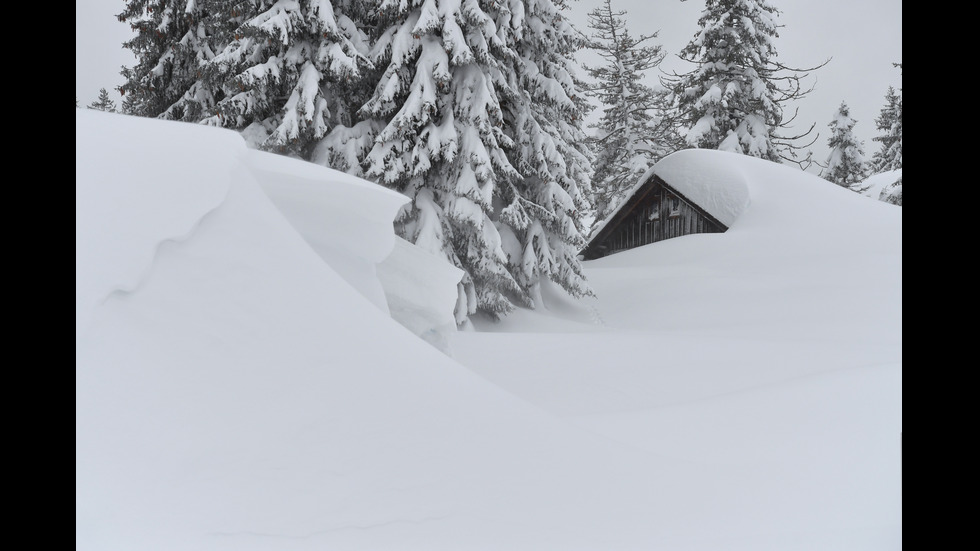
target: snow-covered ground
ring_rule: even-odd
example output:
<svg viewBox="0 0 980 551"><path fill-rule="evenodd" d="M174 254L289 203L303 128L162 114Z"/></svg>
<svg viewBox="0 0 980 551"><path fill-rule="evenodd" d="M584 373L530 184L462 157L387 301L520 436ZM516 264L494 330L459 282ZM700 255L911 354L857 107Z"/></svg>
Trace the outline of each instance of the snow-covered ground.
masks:
<svg viewBox="0 0 980 551"><path fill-rule="evenodd" d="M867 178L865 181L852 185L850 189L866 196L891 203L901 205L902 191L902 169L897 169L873 175Z"/></svg>
<svg viewBox="0 0 980 551"><path fill-rule="evenodd" d="M233 131L78 109L76 113L76 549L81 550L822 550L895 550L902 542L901 464L902 392L901 208L863 196L797 170L738 155L709 151L680 151L653 168L670 183L686 180L733 211L729 232L681 237L586 263L584 268L598 298L577 302L546 286L546 304L536 311L519 310L498 323L475 319L475 331L455 332L452 314L460 272L392 235L391 222L404 197L336 171L250 149Z"/></svg>

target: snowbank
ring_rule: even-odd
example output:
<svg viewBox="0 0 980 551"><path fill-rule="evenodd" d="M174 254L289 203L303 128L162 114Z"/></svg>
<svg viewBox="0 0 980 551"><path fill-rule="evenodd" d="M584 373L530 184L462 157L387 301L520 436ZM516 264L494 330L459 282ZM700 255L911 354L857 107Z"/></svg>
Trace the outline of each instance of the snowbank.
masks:
<svg viewBox="0 0 980 551"><path fill-rule="evenodd" d="M277 184L276 162L255 168L264 158L247 152L239 138L219 129L79 111L75 122L80 154L76 166L76 209L81 228L76 241L77 305L76 372L76 550L426 549L627 549L638 541L655 541L657 528L646 521L666 514L673 506L650 499L676 484L649 470L649 457L591 434L526 403L467 370L401 326L345 280L296 227L309 220L298 209L287 216L276 205L299 207L287 192L309 187L288 165ZM124 142L153 145L157 140L183 170L110 171L121 153L136 167L155 167L160 150L124 147ZM182 178L186 195L203 192L202 199L169 193L174 175ZM131 196L128 185L137 177L151 200ZM315 191L312 201L329 202ZM114 250L117 241L132 247Z"/></svg>
<svg viewBox="0 0 980 551"><path fill-rule="evenodd" d="M457 329L454 312L458 298L457 286L461 282L464 272L448 263L445 259L437 256L400 238L396 238L394 250L378 267L378 277L384 288L391 316L408 329L442 351L450 353L449 338Z"/></svg>
<svg viewBox="0 0 980 551"><path fill-rule="evenodd" d="M529 402L614 441L652 454L650 468L686 482L685 493L664 489L655 499L680 506L657 521L661 539L634 548L725 550L831 549L887 550L901 548L902 316L902 208L869 199L796 169L744 156L706 151L693 151L667 158L655 167L694 196L701 181L744 190L748 200L729 201L729 206L743 206L726 233L691 235L654 243L583 263L583 269L598 298L579 302L577 314L555 315L554 310L520 311L495 324L479 324L482 332L454 334L453 349L459 362ZM682 503L693 496L694 507L686 511Z"/></svg>
<svg viewBox="0 0 980 551"><path fill-rule="evenodd" d="M901 209L814 180L788 180L786 171L747 161L722 172L740 177L751 199L726 233L672 239L583 264L600 299L577 303L551 300L548 309L518 312L492 327L505 331L525 322L532 332L454 332L449 329L458 272L392 236L390 219L403 199L338 173L248 150L241 137L225 130L76 110L76 550L549 550L796 551L833 548L888 550L901 547ZM455 360L429 344L452 350Z"/></svg>
<svg viewBox="0 0 980 551"><path fill-rule="evenodd" d="M393 250L395 243L392 221L398 211L409 199L403 195L342 172L307 162L261 151L247 150L246 164L263 190L296 230L313 249L351 285L387 314L388 308L384 290L377 276L376 268Z"/></svg>
<svg viewBox="0 0 980 551"><path fill-rule="evenodd" d="M173 122L159 122L160 132L147 132L146 122L130 117L114 116L94 110L76 109L76 338L98 306L116 293L133 292L148 275L160 247L186 239L209 213L225 199L234 181L243 176L244 145L236 133L196 127L190 129ZM179 129L186 142L173 143L171 132ZM166 205L180 205L180 209L170 209ZM164 187L159 182L171 182Z"/></svg>

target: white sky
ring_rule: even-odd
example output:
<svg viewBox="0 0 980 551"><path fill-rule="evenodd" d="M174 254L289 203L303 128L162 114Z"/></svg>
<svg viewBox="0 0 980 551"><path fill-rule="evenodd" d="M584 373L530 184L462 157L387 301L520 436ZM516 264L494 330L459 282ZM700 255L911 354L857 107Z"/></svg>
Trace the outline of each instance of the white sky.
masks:
<svg viewBox="0 0 980 551"><path fill-rule="evenodd" d="M251 149L233 131L77 109L76 125L76 550L158 550L554 550L790 551L846 549L893 551L902 545L902 208L851 192L793 168L717 151L682 151L656 165L658 175L684 189L709 182L736 213L727 233L683 236L583 264L599 298L575 302L548 287L542 309L516 312L497 325L478 319L475 331L457 332L443 323L451 318L456 272L444 263L400 249L390 222L405 197L329 169Z"/></svg>
<svg viewBox="0 0 980 551"><path fill-rule="evenodd" d="M846 100L857 123L854 132L864 143L866 155L870 156L880 145L871 139L878 134L873 122L882 108L888 86L902 88L901 72L891 64L902 61L902 0L779 0L773 2L783 13L779 21L784 25L776 44L781 61L791 66L810 67L832 57L831 63L813 74L818 80L814 92L799 105L798 132L815 123L821 138L812 146L816 160L824 162L828 153L826 143L829 133L828 125L841 102ZM76 0L76 97L81 105L86 105L95 99L101 87L111 90L120 83L119 66L134 64L134 59L120 44L130 36L128 26L114 19L125 4L123 0ZM660 0L614 0L614 8L628 11L630 31L637 35L659 31L658 41L669 54L662 67L669 70L678 53L698 31L697 21L704 0ZM587 15L601 0L570 0L570 18L583 31L587 30ZM681 64L673 67L680 71L688 69Z"/></svg>

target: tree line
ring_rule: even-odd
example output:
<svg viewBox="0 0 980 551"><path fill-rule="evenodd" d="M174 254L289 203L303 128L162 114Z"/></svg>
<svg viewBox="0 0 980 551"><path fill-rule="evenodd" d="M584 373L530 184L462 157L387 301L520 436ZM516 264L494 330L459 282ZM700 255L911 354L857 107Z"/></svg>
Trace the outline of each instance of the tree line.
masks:
<svg viewBox="0 0 980 551"><path fill-rule="evenodd" d="M516 308L541 305L543 284L555 283L573 297L592 296L578 256L592 227L618 208L640 175L665 155L684 148L721 149L781 162L813 162L800 154L813 127L798 135L784 134L794 117L789 106L812 90L802 84L809 73L823 66L798 69L776 62L777 9L765 0L708 0L699 20L700 30L680 54L692 70L663 75L657 90L641 83L646 72L658 69L665 54L654 34L633 37L626 28L625 13L606 0L589 13L588 34L575 29L566 17L567 0L128 0L118 20L131 26L135 36L123 45L136 55L136 65L122 68L120 113L211 125L240 131L255 147L345 171L403 193L411 199L394 221L397 234L459 267L466 273L458 288L457 323L463 328L478 311L496 320ZM878 124L883 149L866 163L844 103L832 122L831 153L820 175L844 187L872 172L901 168L901 94L891 89ZM586 49L599 53L602 63L584 67L592 82L577 76L576 52ZM104 88L88 108L117 111ZM600 118L587 133L584 122L596 102L603 109Z"/></svg>

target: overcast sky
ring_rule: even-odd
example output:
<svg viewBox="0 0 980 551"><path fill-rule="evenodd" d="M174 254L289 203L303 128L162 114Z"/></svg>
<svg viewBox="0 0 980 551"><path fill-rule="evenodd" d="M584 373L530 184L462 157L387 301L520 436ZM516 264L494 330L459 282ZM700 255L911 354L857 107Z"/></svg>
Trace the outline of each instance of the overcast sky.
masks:
<svg viewBox="0 0 980 551"><path fill-rule="evenodd" d="M871 139L878 134L873 124L884 103L885 94L889 86L902 87L901 71L891 65L902 61L902 1L896 0L772 0L782 13L778 21L783 25L776 46L780 62L802 68L816 66L831 57L830 64L812 73L809 83L817 82L814 91L798 105L800 112L794 131L803 131L815 122L820 137L813 147L815 159L824 162L827 152L828 125L842 100L846 101L856 122L855 133L865 144L865 152L869 157L880 145ZM76 0L76 98L82 106L96 99L100 88L111 90L122 83L120 67L134 64L134 57L120 46L130 35L129 27L115 18L125 5L125 0ZM613 8L628 11L629 29L634 35L660 33L652 42L662 44L668 55L661 68L684 71L690 68L677 60L677 54L694 36L699 29L697 19L704 6L704 0L613 0ZM588 13L603 0L569 0L571 20L583 31L587 31ZM655 75L650 75L651 83L655 82ZM118 101L118 92L112 95Z"/></svg>

